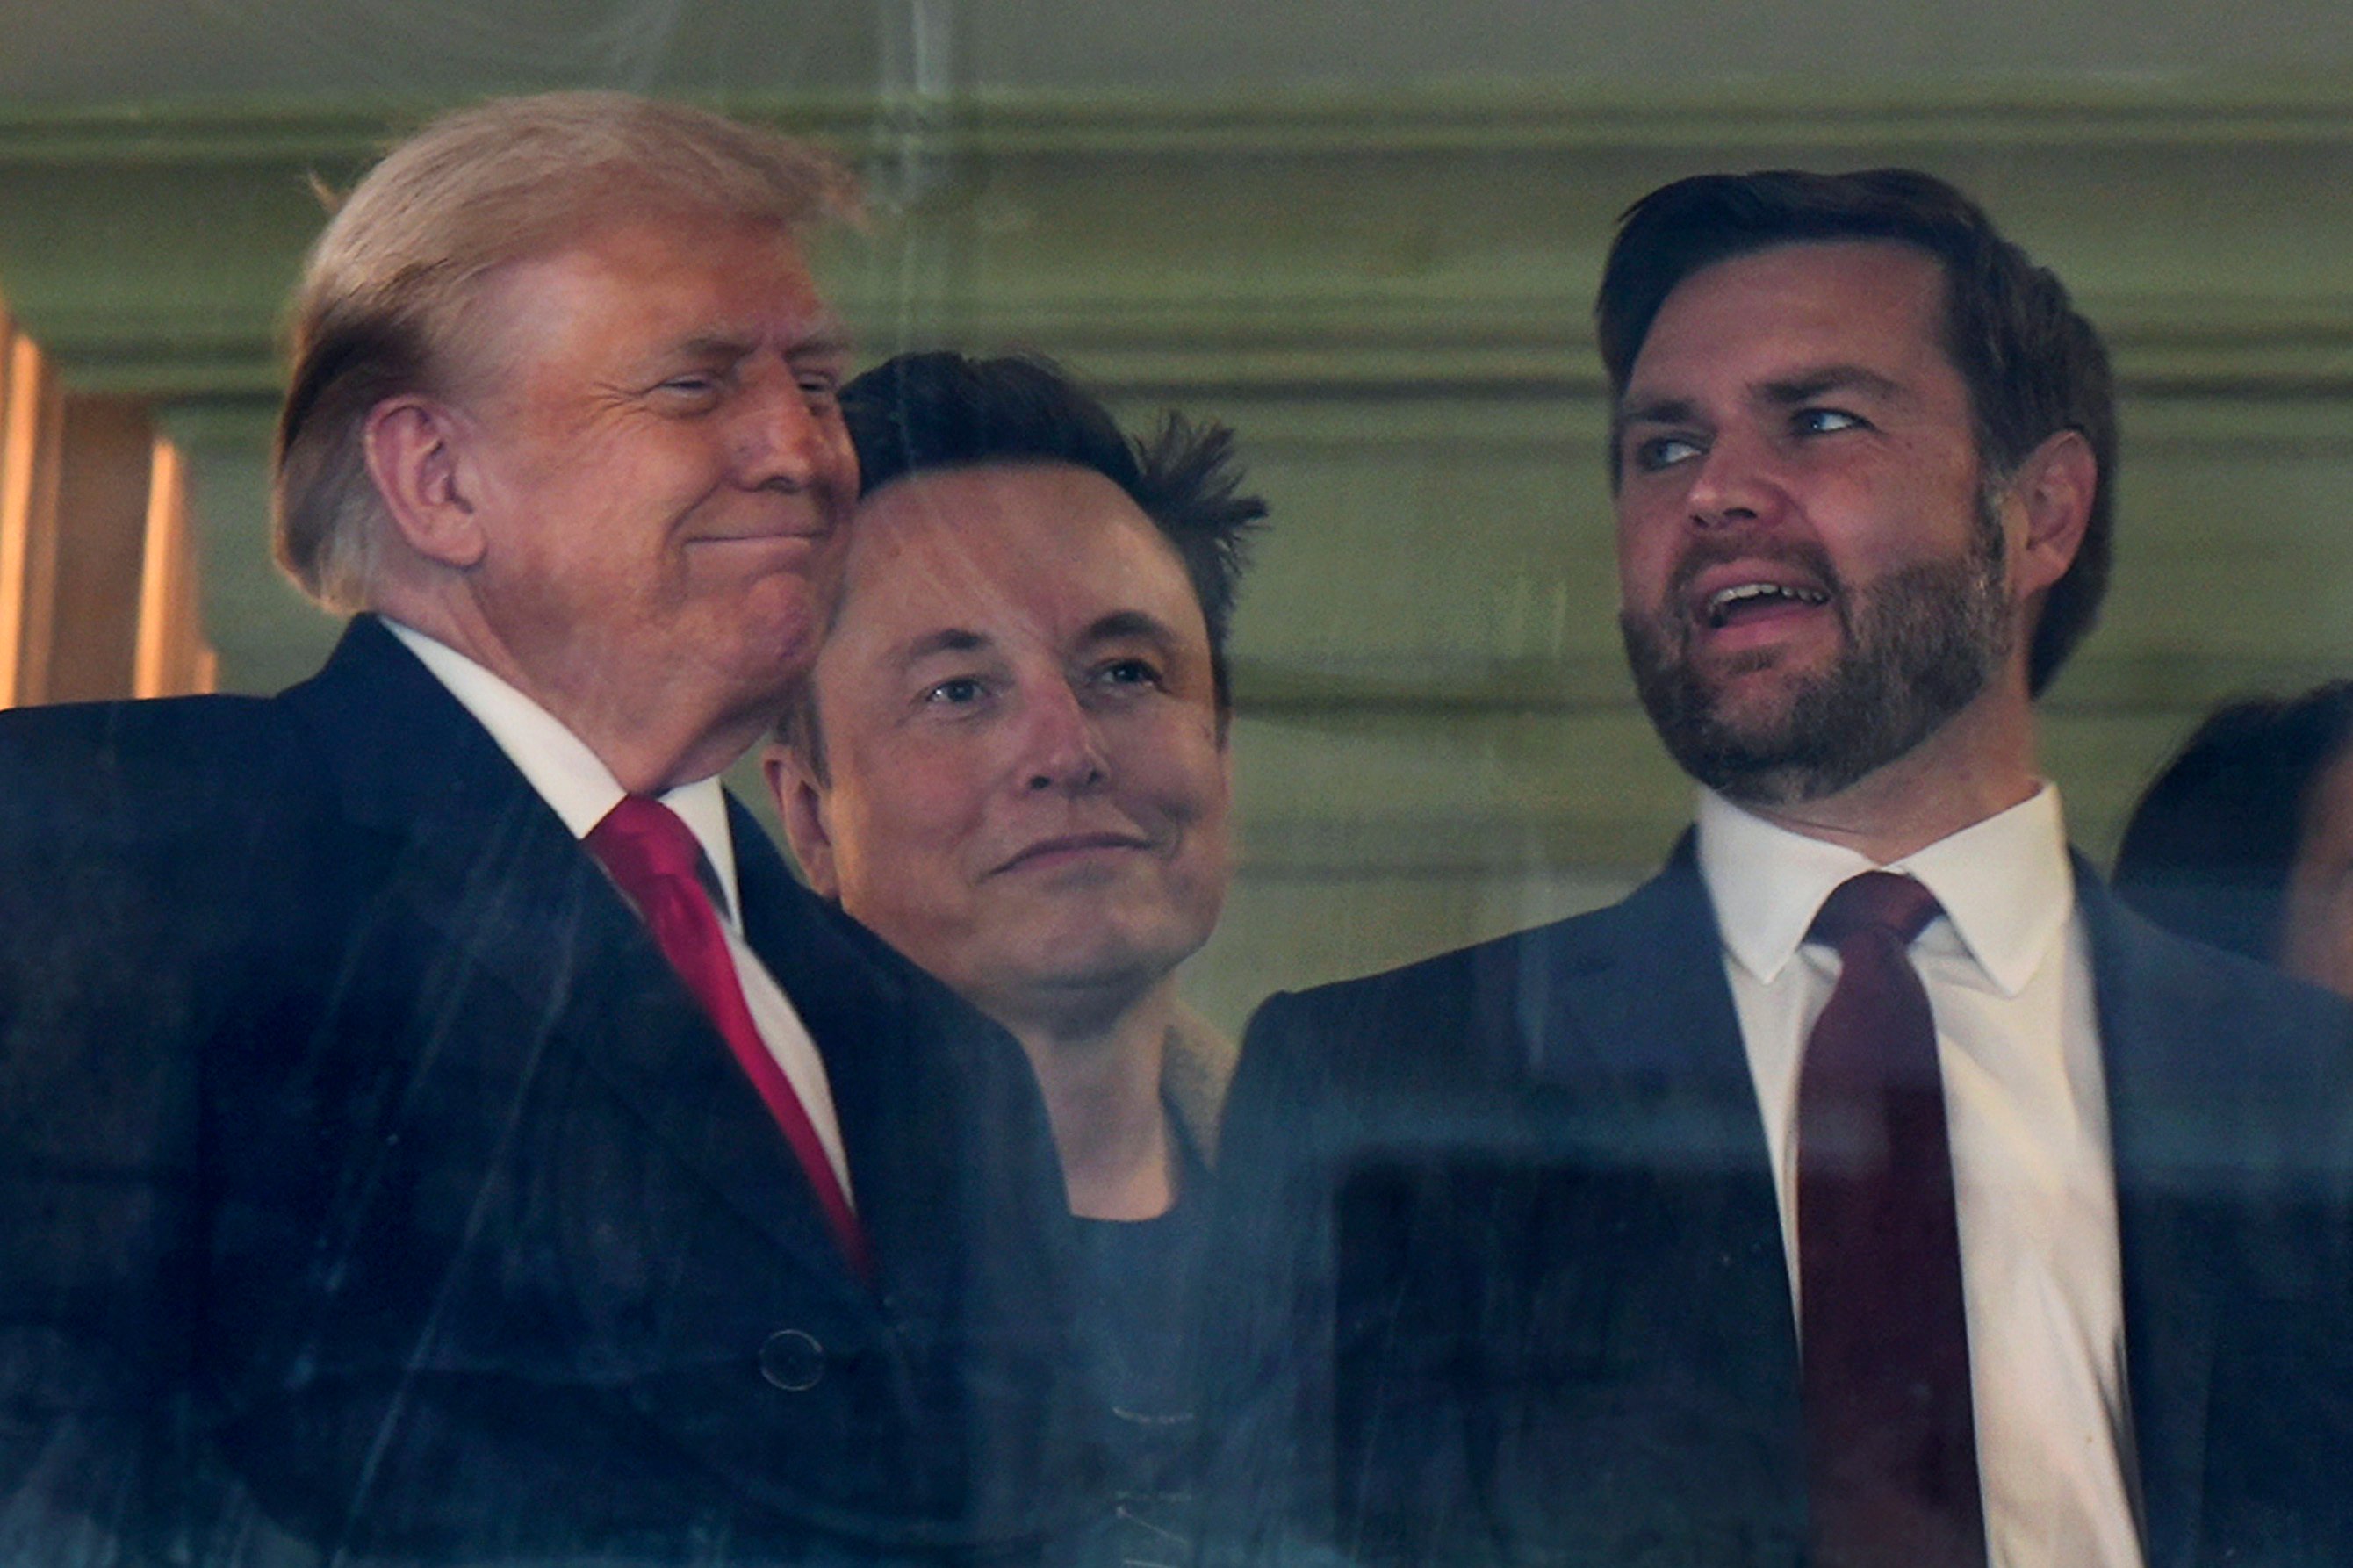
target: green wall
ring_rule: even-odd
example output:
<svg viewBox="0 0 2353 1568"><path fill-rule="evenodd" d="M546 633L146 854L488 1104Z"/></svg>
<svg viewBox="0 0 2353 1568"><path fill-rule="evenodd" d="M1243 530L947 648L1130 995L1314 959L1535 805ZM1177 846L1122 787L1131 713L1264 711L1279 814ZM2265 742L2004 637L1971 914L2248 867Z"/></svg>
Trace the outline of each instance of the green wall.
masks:
<svg viewBox="0 0 2353 1568"><path fill-rule="evenodd" d="M868 166L879 199L870 235L828 254L824 269L876 356L910 344L1036 348L1062 357L1139 417L1168 403L1229 419L1275 513L1237 625L1243 868L1227 922L1190 981L1210 1016L1233 1026L1264 991L1364 969L1611 898L1660 856L1688 813L1688 792L1633 709L1618 658L1600 392L1585 312L1613 214L1652 184L1702 168L1912 163L1957 180L2068 281L2115 348L2126 406L2118 565L2106 620L2047 702L2046 761L2085 845L2104 854L2147 773L2209 704L2242 689L2293 688L2353 668L2353 216L2336 195L2353 174L2353 92L2187 89L2092 78L2023 89L1830 95L1764 84L1632 102L1594 88L1155 95L966 94L953 100L734 100L733 109L828 138ZM264 458L275 380L274 313L320 211L306 179L347 180L404 112L290 106L0 114L0 289L78 385L149 393L193 455L209 626L229 686L267 690L308 670L333 633L267 566Z"/></svg>

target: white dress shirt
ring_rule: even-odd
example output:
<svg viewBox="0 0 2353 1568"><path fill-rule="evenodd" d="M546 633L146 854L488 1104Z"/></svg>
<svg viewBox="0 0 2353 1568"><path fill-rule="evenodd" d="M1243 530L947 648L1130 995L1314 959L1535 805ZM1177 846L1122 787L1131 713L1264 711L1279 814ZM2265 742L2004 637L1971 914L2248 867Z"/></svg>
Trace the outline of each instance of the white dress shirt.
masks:
<svg viewBox="0 0 2353 1568"><path fill-rule="evenodd" d="M1910 951L1934 1013L1954 1164L1977 1439L1990 1562L1997 1568L2139 1568L2142 1559L2130 1497L2116 1202L2093 976L2055 790L2046 784L2029 800L1886 867L1925 883L1942 907ZM1795 1134L1798 1073L1804 1043L1840 973L1836 951L1805 937L1828 893L1873 863L1853 850L1783 829L1704 791L1698 812L1698 860L1723 936L1725 967L1759 1103L1778 1192L1793 1291L1797 1289Z"/></svg>
<svg viewBox="0 0 2353 1568"><path fill-rule="evenodd" d="M576 838L584 838L628 793L586 744L531 699L470 658L412 628L387 621L386 625L480 724ZM718 879L717 913L746 1004L761 1038L798 1097L847 1197L855 1200L824 1064L802 1020L742 934L734 858L723 787L714 776L679 787L659 797L692 831Z"/></svg>

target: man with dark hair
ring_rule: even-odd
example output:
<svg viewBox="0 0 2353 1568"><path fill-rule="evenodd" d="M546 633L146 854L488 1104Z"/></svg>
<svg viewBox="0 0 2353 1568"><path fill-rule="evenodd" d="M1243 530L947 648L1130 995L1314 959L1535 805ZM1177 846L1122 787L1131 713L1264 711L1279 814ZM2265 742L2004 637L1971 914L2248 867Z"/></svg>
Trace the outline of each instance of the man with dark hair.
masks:
<svg viewBox="0 0 2353 1568"><path fill-rule="evenodd" d="M1025 1047L1043 1091L1086 1268L1084 1317L1117 1483L1103 1561L1174 1561L1192 1416L1184 1312L1207 1205L1208 1162L1232 1050L1179 1005L1175 971L1210 934L1229 881L1230 779L1224 647L1246 534L1266 508L1239 490L1229 431L1170 416L1149 440L1128 441L1102 405L1049 364L936 353L894 359L844 387L840 405L864 470L840 599L810 679L767 766L784 826L812 886L1010 1030Z"/></svg>
<svg viewBox="0 0 2353 1568"><path fill-rule="evenodd" d="M2346 875L2353 837L2353 683L2340 679L2286 699L2253 699L2228 704L2210 714L2153 781L2128 821L2118 849L2113 878L2118 896L2161 926L2353 997L2353 889Z"/></svg>
<svg viewBox="0 0 2353 1568"><path fill-rule="evenodd" d="M835 401L846 349L802 258L802 232L849 204L848 176L820 153L705 111L615 94L550 94L456 111L394 151L343 203L304 268L277 473L280 560L323 605L358 612L323 671L280 697L94 705L0 715L0 1558L11 1563L792 1564L1021 1558L1097 1507L1067 1327L1072 1265L1045 1110L1013 1039L806 889L713 775L759 736L814 656L838 580L857 468Z"/></svg>
<svg viewBox="0 0 2353 1568"><path fill-rule="evenodd" d="M1230 712L1226 647L1249 536L1267 510L1259 498L1239 494L1231 431L1219 425L1198 426L1172 412L1146 440L1132 441L1122 433L1107 409L1043 359L1016 357L975 360L947 350L904 353L864 373L842 389L842 417L860 458L861 490L869 495L905 475L993 464L1060 464L1090 470L1110 480L1150 520L1180 560L1204 615L1219 712Z"/></svg>
<svg viewBox="0 0 2353 1568"><path fill-rule="evenodd" d="M2052 433L2071 429L2085 442L2094 464L2094 489L2073 561L2049 590L2034 624L2028 670L2030 693L2039 697L2095 620L2110 568L2117 454L2116 415L2106 352L2094 328L2074 310L2060 280L1998 232L1980 208L1947 184L1915 171L1886 168L1835 177L1793 171L1692 178L1661 188L1629 210L1609 257L1595 309L1597 337L1613 396L1622 397L1637 355L1661 308L1682 281L1715 262L1781 244L1873 241L1903 245L1936 259L1949 280L1936 329L1943 353L1965 385L1989 499ZM1615 450L1610 458L1613 494L1620 479Z"/></svg>
<svg viewBox="0 0 2353 1568"><path fill-rule="evenodd" d="M1615 401L1612 446L1624 637L1641 698L1668 749L1702 786L1696 826L1657 878L1614 908L1366 980L1268 1002L1250 1029L1226 1132L1223 1278L1243 1282L1240 1342L1212 1356L1208 1426L1233 1439L1217 1477L1215 1557L1281 1556L1309 1542L1377 1559L1874 1564L2333 1563L2353 1552L2353 1018L2327 998L2165 935L2119 908L2065 846L2056 793L2038 773L2032 702L2097 607L2115 442L2104 353L2061 287L1941 181L1884 172L1704 177L1666 186L1626 215L1596 310ZM1267 1475L1289 1478L1269 1508L1250 1500Z"/></svg>

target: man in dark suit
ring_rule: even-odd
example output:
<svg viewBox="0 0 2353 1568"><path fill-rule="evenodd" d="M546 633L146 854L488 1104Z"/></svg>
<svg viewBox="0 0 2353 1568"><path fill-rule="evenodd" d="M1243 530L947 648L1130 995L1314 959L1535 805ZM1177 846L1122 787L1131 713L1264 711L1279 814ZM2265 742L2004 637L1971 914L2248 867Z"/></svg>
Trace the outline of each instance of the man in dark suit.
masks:
<svg viewBox="0 0 2353 1568"><path fill-rule="evenodd" d="M1081 1405L1068 1390L1060 1178L1039 1094L1012 1040L802 888L712 776L760 734L816 654L857 475L834 401L845 350L801 258L802 234L850 201L846 176L807 149L697 110L591 93L512 100L449 115L391 154L350 196L312 252L295 306L295 375L280 430L280 560L322 604L360 612L322 673L274 700L204 699L13 713L0 737L0 1557L11 1562L757 1563L1028 1557L1090 1504Z"/></svg>
<svg viewBox="0 0 2353 1568"><path fill-rule="evenodd" d="M1953 189L1921 174L1711 176L1665 186L1628 213L1596 311L1615 402L1613 452L1625 640L1646 710L1702 794L1697 824L1661 875L1617 907L1369 979L1270 1001L1251 1026L1225 1131L1220 1226L1242 1331L1210 1361L1205 1426L1228 1434L1214 1485L1213 1557L1630 1563L2337 1563L2353 1552L2353 1031L2333 999L2160 933L2119 908L2065 847L2055 792L2038 775L2031 703L2091 621L2106 571L2116 437L2105 352L2061 289Z"/></svg>

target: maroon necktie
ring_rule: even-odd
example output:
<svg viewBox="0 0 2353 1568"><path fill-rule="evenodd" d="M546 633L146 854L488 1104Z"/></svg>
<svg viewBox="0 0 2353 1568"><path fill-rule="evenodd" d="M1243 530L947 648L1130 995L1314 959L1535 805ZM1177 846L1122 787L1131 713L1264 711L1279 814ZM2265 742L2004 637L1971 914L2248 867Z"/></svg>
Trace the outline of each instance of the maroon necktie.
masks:
<svg viewBox="0 0 2353 1568"><path fill-rule="evenodd" d="M1874 870L1843 882L1825 901L1810 934L1840 952L1841 974L1808 1042L1799 1079L1798 1210L1802 1366L1811 1568L1940 1568L1986 1563L1952 1168L1931 1007L1906 949L1939 910L1933 894L1909 877Z"/></svg>
<svg viewBox="0 0 2353 1568"><path fill-rule="evenodd" d="M679 816L655 799L633 795L625 797L586 837L585 843L637 907L665 955L704 1008L762 1098L801 1164L842 1250L861 1278L871 1279L872 1268L866 1237L802 1102L757 1031L712 901L700 876L702 858L699 843Z"/></svg>

